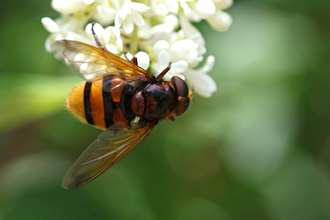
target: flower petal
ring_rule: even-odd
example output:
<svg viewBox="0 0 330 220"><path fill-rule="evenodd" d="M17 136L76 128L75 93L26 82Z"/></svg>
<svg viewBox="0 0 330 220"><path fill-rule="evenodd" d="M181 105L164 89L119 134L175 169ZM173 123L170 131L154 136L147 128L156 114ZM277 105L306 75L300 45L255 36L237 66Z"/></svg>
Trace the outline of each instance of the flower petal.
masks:
<svg viewBox="0 0 330 220"><path fill-rule="evenodd" d="M115 19L115 16L117 12L115 9L107 7L105 7L101 5L100 5L98 6L97 7L97 11L102 18L107 21L111 21Z"/></svg>
<svg viewBox="0 0 330 220"><path fill-rule="evenodd" d="M138 60L138 66L139 66L146 70L149 68L150 62L149 55L145 52L138 52L135 56Z"/></svg>
<svg viewBox="0 0 330 220"><path fill-rule="evenodd" d="M197 15L195 11L192 10L186 2L181 2L180 5L182 8L185 15L186 16L193 21L198 22L202 19Z"/></svg>
<svg viewBox="0 0 330 220"><path fill-rule="evenodd" d="M103 36L103 40L106 45L110 40L111 36L111 35L110 31L105 29L104 28Z"/></svg>
<svg viewBox="0 0 330 220"><path fill-rule="evenodd" d="M174 28L172 29L177 29L179 26L179 22L177 16L173 15L174 14L170 14L166 16L164 20L165 23L170 25Z"/></svg>
<svg viewBox="0 0 330 220"><path fill-rule="evenodd" d="M145 22L141 14L135 11L131 11L131 14L130 15L133 22L138 26L144 26Z"/></svg>
<svg viewBox="0 0 330 220"><path fill-rule="evenodd" d="M232 19L230 15L228 13L221 11L217 11L217 12L212 15L212 16L207 19L208 23L212 26L212 28L218 31L224 31L228 29L232 23Z"/></svg>
<svg viewBox="0 0 330 220"><path fill-rule="evenodd" d="M175 51L179 51L181 52L185 51L189 51L197 48L198 46L194 41L187 39L185 40L181 40L176 42L171 45L171 50Z"/></svg>
<svg viewBox="0 0 330 220"><path fill-rule="evenodd" d="M223 10L228 9L231 5L232 7L233 1L234 0L213 0L213 1L217 7L218 8L222 9Z"/></svg>
<svg viewBox="0 0 330 220"><path fill-rule="evenodd" d="M118 0L111 0L111 1L117 10L121 9L120 8L120 5Z"/></svg>
<svg viewBox="0 0 330 220"><path fill-rule="evenodd" d="M131 9L131 7L130 3L125 3L127 4L123 4L125 5L120 9L118 13L121 19L122 18L124 21L126 17L127 16Z"/></svg>
<svg viewBox="0 0 330 220"><path fill-rule="evenodd" d="M158 3L154 8L155 13L156 11L156 15L161 16L162 16L162 17L167 15L169 11L163 3Z"/></svg>
<svg viewBox="0 0 330 220"><path fill-rule="evenodd" d="M85 5L81 2L76 1L72 0L53 0L51 6L57 11L63 14L69 14L74 13L76 12L84 9Z"/></svg>
<svg viewBox="0 0 330 220"><path fill-rule="evenodd" d="M142 3L139 3L133 2L132 1L131 6L132 9L142 13L150 9L148 6Z"/></svg>
<svg viewBox="0 0 330 220"><path fill-rule="evenodd" d="M132 32L134 29L134 24L132 20L132 18L131 20L128 16L124 22L123 27L123 29L126 34L128 34L132 33Z"/></svg>
<svg viewBox="0 0 330 220"><path fill-rule="evenodd" d="M179 61L175 62L171 64L171 68L170 71L173 72L178 73L182 73L186 71L188 67L188 63L185 61Z"/></svg>
<svg viewBox="0 0 330 220"><path fill-rule="evenodd" d="M153 53L157 53L153 55L157 55L156 56L160 53L161 50L165 50L169 49L170 45L169 44L166 40L162 40L158 41L154 44L153 49Z"/></svg>
<svg viewBox="0 0 330 220"><path fill-rule="evenodd" d="M204 75L200 75L199 79L199 83L196 85L195 89L196 93L197 93L203 97L208 98L212 96L212 93L214 93L217 91L217 87L215 82L209 75L205 74Z"/></svg>
<svg viewBox="0 0 330 220"><path fill-rule="evenodd" d="M159 54L158 59L158 68L157 66L158 71L161 71L168 67L168 66L170 62L170 57L168 53L166 51L162 50Z"/></svg>
<svg viewBox="0 0 330 220"><path fill-rule="evenodd" d="M89 5L93 3L94 3L95 0L83 0L84 4Z"/></svg>
<svg viewBox="0 0 330 220"><path fill-rule="evenodd" d="M98 23L95 23L94 28L95 34L98 36L102 36L104 32L104 30L102 26Z"/></svg>
<svg viewBox="0 0 330 220"><path fill-rule="evenodd" d="M123 18L122 20L119 16L119 13L117 13L115 19L115 27L119 29L123 23Z"/></svg>
<svg viewBox="0 0 330 220"><path fill-rule="evenodd" d="M56 41L56 34L52 34L49 36L48 37L45 42L45 47L46 51L51 52L51 51L50 47L52 43Z"/></svg>
<svg viewBox="0 0 330 220"><path fill-rule="evenodd" d="M214 4L212 0L200 0L193 4L192 5L197 14L203 19L209 18L209 17L215 13L215 9L216 9Z"/></svg>
<svg viewBox="0 0 330 220"><path fill-rule="evenodd" d="M121 36L120 29L113 26L109 26L104 29L107 30L113 34L114 34L115 37L119 38Z"/></svg>
<svg viewBox="0 0 330 220"><path fill-rule="evenodd" d="M118 47L118 50L121 51L123 50L123 42L122 38L117 38L116 42Z"/></svg>
<svg viewBox="0 0 330 220"><path fill-rule="evenodd" d="M217 87L215 82L214 81L207 73L213 68L215 60L214 56L209 56L206 61L206 62L202 68L198 69L188 69L184 74L191 85L195 92L201 96L206 98L211 97L213 93L217 91Z"/></svg>
<svg viewBox="0 0 330 220"><path fill-rule="evenodd" d="M205 98L208 98L212 96L212 92L213 93L217 91L217 87L215 82L214 81L208 74L200 72L201 71L191 69L189 70L188 70L183 74L187 77L186 78L190 83L192 87L196 93Z"/></svg>
<svg viewBox="0 0 330 220"><path fill-rule="evenodd" d="M160 32L172 32L173 30L173 26L172 26L169 24L161 24L154 26L151 28L150 29L152 35L157 33Z"/></svg>
<svg viewBox="0 0 330 220"><path fill-rule="evenodd" d="M59 32L60 29L57 23L50 18L48 17L43 17L41 21L45 29L51 33L54 33Z"/></svg>
<svg viewBox="0 0 330 220"><path fill-rule="evenodd" d="M175 14L177 14L179 9L179 5L177 1L173 0L168 0L168 1L170 5L170 11Z"/></svg>
<svg viewBox="0 0 330 220"><path fill-rule="evenodd" d="M215 61L215 57L211 55L209 56L208 56L205 64L201 69L201 71L207 73L211 71L213 69Z"/></svg>
<svg viewBox="0 0 330 220"><path fill-rule="evenodd" d="M117 54L119 53L118 49L114 46L116 45L110 44L105 45L106 48L110 53Z"/></svg>
<svg viewBox="0 0 330 220"><path fill-rule="evenodd" d="M133 60L133 55L131 53L127 52L126 51L124 59L128 60L129 61L131 62L132 58ZM126 59L126 58L127 58L128 59Z"/></svg>
<svg viewBox="0 0 330 220"><path fill-rule="evenodd" d="M206 50L205 45L205 41L202 35L198 30L198 29L193 26L190 22L184 15L180 15L180 21L182 29L184 32L184 36L185 34L186 38L193 40L194 42L198 44L198 46L197 50L199 55L201 55L205 54Z"/></svg>

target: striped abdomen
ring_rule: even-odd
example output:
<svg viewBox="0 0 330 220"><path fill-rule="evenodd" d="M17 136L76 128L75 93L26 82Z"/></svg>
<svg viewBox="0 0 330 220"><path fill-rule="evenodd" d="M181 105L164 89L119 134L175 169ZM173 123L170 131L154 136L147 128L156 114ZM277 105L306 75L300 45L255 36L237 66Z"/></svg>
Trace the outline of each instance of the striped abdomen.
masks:
<svg viewBox="0 0 330 220"><path fill-rule="evenodd" d="M101 129L105 129L118 122L122 122L128 125L133 117L130 113L125 113L125 105L129 107L130 103L123 103L122 97L124 92L129 95L130 86L127 85L123 77L108 75L95 80L92 82L86 81L77 85L69 95L66 102L66 106L69 111L84 123L88 123Z"/></svg>

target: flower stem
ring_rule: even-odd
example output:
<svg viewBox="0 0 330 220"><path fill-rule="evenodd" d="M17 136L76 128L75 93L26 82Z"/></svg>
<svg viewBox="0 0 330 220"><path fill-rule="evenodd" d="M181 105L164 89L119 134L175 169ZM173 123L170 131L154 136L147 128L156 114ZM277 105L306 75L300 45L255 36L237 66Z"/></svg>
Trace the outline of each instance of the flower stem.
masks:
<svg viewBox="0 0 330 220"><path fill-rule="evenodd" d="M135 24L134 27L134 29L131 35L130 49L130 53L133 55L135 55L138 51L138 41L139 43L138 34L138 28Z"/></svg>

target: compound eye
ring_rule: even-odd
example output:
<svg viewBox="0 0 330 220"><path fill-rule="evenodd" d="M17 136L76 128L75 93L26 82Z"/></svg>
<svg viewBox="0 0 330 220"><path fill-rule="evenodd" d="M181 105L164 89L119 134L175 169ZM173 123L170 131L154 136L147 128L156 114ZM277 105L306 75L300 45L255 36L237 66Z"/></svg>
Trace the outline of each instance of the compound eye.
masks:
<svg viewBox="0 0 330 220"><path fill-rule="evenodd" d="M182 114L186 111L189 106L189 102L190 100L188 97L189 94L189 90L187 85L180 77L174 76L171 79L171 83L172 83L178 95L178 102L175 111L176 116L178 116Z"/></svg>
<svg viewBox="0 0 330 220"><path fill-rule="evenodd" d="M189 93L189 90L187 85L180 77L174 76L171 79L171 83L172 83L175 89L176 90L179 97L187 97Z"/></svg>

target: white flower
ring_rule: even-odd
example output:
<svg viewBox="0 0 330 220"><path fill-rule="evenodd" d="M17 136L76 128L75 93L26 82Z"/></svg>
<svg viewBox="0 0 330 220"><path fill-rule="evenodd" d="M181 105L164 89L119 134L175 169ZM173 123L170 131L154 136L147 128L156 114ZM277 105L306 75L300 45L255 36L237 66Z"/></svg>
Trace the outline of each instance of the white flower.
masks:
<svg viewBox="0 0 330 220"><path fill-rule="evenodd" d="M205 41L202 35L198 30L198 29L193 26L185 16L181 15L180 16L180 21L184 36L187 39L193 40L198 46L197 51L199 56L205 54L206 50L205 45Z"/></svg>
<svg viewBox="0 0 330 220"><path fill-rule="evenodd" d="M169 13L170 9L169 1L163 0L151 0L150 9L148 13L145 14L149 17L150 17L155 15L163 17L167 15Z"/></svg>
<svg viewBox="0 0 330 220"><path fill-rule="evenodd" d="M150 23L150 22L147 21L145 25L143 27L139 28L139 30L138 34L139 38L143 39L144 43L148 45L152 45L156 43L157 41L161 40L165 40L167 41L171 39L173 34L173 26L169 24L160 24L152 27Z"/></svg>
<svg viewBox="0 0 330 220"><path fill-rule="evenodd" d="M95 16L96 20L100 23L104 25L106 25L112 23L114 20L117 12L118 11L113 8L104 6L105 5L98 5L96 8L97 12Z"/></svg>
<svg viewBox="0 0 330 220"><path fill-rule="evenodd" d="M184 12L179 16L183 15L192 21L198 22L203 19L207 19L208 23L212 26L212 28L219 31L223 31L228 29L232 22L230 15L222 10L226 9L232 5L233 1L231 0L199 0L195 1L179 1L180 5Z"/></svg>
<svg viewBox="0 0 330 220"><path fill-rule="evenodd" d="M76 13L76 12L84 9L85 8L85 4L83 0L53 0L52 3L52 7L57 11L63 14L71 14ZM87 3L91 3L93 2L89 2Z"/></svg>
<svg viewBox="0 0 330 220"><path fill-rule="evenodd" d="M135 23L138 26L142 26L146 23L145 22L141 14L149 9L149 7L142 3L131 2L131 0L123 0L123 2L121 2L117 0L112 0L112 2L118 11L115 18L115 26L118 28L122 27L124 32L127 34L129 34L133 31Z"/></svg>
<svg viewBox="0 0 330 220"><path fill-rule="evenodd" d="M167 17L161 18L159 20L160 22L166 24L168 24L172 26L174 30L179 28L179 20L177 16L173 14L170 14L166 16Z"/></svg>
<svg viewBox="0 0 330 220"><path fill-rule="evenodd" d="M141 52L143 51L139 52L134 56L136 57L138 61L138 65L144 69L147 70L149 68L150 62L149 55L145 52Z"/></svg>
<svg viewBox="0 0 330 220"><path fill-rule="evenodd" d="M204 19L217 31L223 31L228 29L232 22L231 16L223 11L232 5L233 0L118 0L52 0L52 7L61 14L60 18L54 19L46 17L42 19L42 23L46 30L51 33L45 43L46 50L50 51L50 46L54 41L62 39L73 40L96 46L95 39L91 32L91 22L96 22L94 30L101 44L110 52L124 58L124 52L135 54L139 66L155 74L159 74L171 64L171 68L164 76L163 80L169 80L174 76L178 76L187 81L194 91L204 97L210 97L217 89L215 82L207 73L212 69L214 62L214 56L209 56L204 66L194 70L203 60L206 49L205 41L202 34L191 22L198 22ZM133 56L127 53L126 57L131 60Z"/></svg>
<svg viewBox="0 0 330 220"><path fill-rule="evenodd" d="M187 2L181 2L180 5L183 10L184 15L191 20L195 22L197 22L201 21L201 19L198 15L190 6Z"/></svg>
<svg viewBox="0 0 330 220"><path fill-rule="evenodd" d="M224 10L229 8L231 5L232 7L233 1L234 0L213 0L214 4L220 9Z"/></svg>
<svg viewBox="0 0 330 220"><path fill-rule="evenodd" d="M212 0L199 0L196 2L191 3L192 7L196 13L200 18L204 19L208 18L215 13L216 8Z"/></svg>
<svg viewBox="0 0 330 220"><path fill-rule="evenodd" d="M155 43L153 47L153 51L151 53L155 56L161 52L163 50L167 52L170 56L171 57L171 61L174 62L183 60L187 62L190 67L194 67L195 66L203 59L201 55L200 57L197 50L198 46L198 44L197 44L192 40L186 39L184 40L180 40L175 42L171 44L165 40L161 40Z"/></svg>
<svg viewBox="0 0 330 220"><path fill-rule="evenodd" d="M212 15L212 16L207 19L208 23L212 26L213 29L220 31L224 31L228 29L232 23L232 19L230 15L227 13L220 10L217 11L217 12Z"/></svg>
<svg viewBox="0 0 330 220"><path fill-rule="evenodd" d="M45 43L46 50L50 52L50 45L57 40L65 39L81 41L90 44L94 43L93 42L85 36L84 36L82 31L81 30L85 22L84 20L79 20L73 17L69 17L65 16L67 17L60 18L55 21L47 17L43 18L42 21L43 26L50 32L52 33L47 39Z"/></svg>
<svg viewBox="0 0 330 220"><path fill-rule="evenodd" d="M106 48L109 52L116 54L118 54L123 51L123 41L121 37L120 29L116 28L117 27L110 26L103 28L100 24L96 23L94 26L94 30L100 41ZM91 23L86 26L85 31L90 38L94 40L94 38L91 31Z"/></svg>
<svg viewBox="0 0 330 220"><path fill-rule="evenodd" d="M124 60L132 61L133 57L136 57L137 59L138 66L139 66L145 70L147 71L149 67L150 63L149 55L145 52L143 51L141 51L139 52L133 56L131 53L127 52L126 53L121 55L121 58L126 59Z"/></svg>
<svg viewBox="0 0 330 220"><path fill-rule="evenodd" d="M213 56L209 56L206 61L205 65L202 67L198 69L189 69L183 73L194 91L195 92L201 96L205 98L207 98L211 97L213 93L217 91L217 87L216 84L212 78L208 75L206 74L213 68L215 59Z"/></svg>
<svg viewBox="0 0 330 220"><path fill-rule="evenodd" d="M183 75L182 74L188 67L188 65L186 61L179 61L171 63L170 69L165 75L163 79L169 81L174 76L178 76L184 80L185 79ZM152 67L152 68L157 74L158 75L159 74L165 69L169 66L170 62L170 55L164 50L160 52L158 58L158 62L153 64Z"/></svg>
<svg viewBox="0 0 330 220"><path fill-rule="evenodd" d="M41 19L42 23L47 31L52 32L50 33L55 33L60 31L60 28L58 24L50 18L49 17L45 17Z"/></svg>

